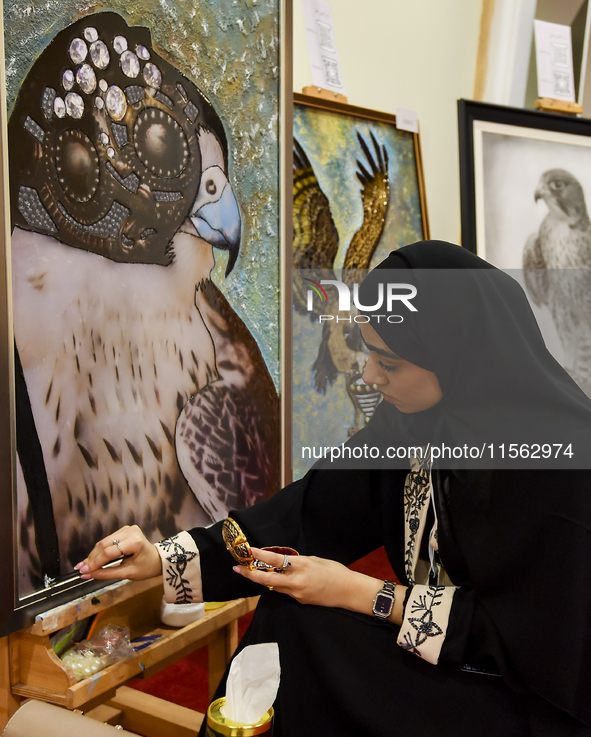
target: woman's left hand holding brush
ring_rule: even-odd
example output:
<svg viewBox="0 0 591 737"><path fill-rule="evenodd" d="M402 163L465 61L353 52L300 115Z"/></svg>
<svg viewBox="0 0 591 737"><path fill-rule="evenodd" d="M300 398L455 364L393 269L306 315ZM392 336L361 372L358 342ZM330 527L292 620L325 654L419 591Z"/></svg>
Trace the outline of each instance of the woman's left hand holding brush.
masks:
<svg viewBox="0 0 591 737"><path fill-rule="evenodd" d="M137 525L123 527L97 543L87 558L76 565L75 569L80 571L82 579L111 580L116 579L143 580L162 574L161 560L155 546L149 542ZM127 556L120 565L107 568L102 567L120 557Z"/></svg>

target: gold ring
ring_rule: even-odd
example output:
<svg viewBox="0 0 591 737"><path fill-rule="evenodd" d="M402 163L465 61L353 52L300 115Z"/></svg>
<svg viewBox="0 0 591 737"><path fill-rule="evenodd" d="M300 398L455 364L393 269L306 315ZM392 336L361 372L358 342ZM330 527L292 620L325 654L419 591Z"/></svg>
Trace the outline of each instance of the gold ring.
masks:
<svg viewBox="0 0 591 737"><path fill-rule="evenodd" d="M268 590L273 591L274 589L274 587L272 586L268 586Z"/></svg>

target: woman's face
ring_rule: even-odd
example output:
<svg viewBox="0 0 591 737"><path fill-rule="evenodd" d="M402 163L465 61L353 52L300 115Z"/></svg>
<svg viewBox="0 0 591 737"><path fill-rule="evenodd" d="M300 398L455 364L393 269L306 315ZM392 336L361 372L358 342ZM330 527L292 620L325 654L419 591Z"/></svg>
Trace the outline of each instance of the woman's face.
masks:
<svg viewBox="0 0 591 737"><path fill-rule="evenodd" d="M384 400L396 406L401 412L408 414L422 411L434 406L441 401L443 394L437 377L434 373L409 362L392 352L369 323L362 323L360 327L363 340L370 352L362 379L368 384L375 384L383 395Z"/></svg>

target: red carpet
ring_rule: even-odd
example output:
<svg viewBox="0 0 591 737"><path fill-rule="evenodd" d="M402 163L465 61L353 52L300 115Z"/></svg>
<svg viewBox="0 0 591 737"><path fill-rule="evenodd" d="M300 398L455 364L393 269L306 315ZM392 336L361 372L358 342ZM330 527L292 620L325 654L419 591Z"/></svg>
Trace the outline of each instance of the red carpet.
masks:
<svg viewBox="0 0 591 737"><path fill-rule="evenodd" d="M388 560L384 548L382 547L357 561L349 567L353 570L372 576L379 579L397 580Z"/></svg>
<svg viewBox="0 0 591 737"><path fill-rule="evenodd" d="M208 655L207 648L202 648L151 677L144 680L133 680L128 685L136 689L177 704L204 713L209 703L208 692ZM383 547L349 566L354 570L381 579L395 579ZM253 613L243 616L239 622L239 628L240 638L244 634L252 618Z"/></svg>

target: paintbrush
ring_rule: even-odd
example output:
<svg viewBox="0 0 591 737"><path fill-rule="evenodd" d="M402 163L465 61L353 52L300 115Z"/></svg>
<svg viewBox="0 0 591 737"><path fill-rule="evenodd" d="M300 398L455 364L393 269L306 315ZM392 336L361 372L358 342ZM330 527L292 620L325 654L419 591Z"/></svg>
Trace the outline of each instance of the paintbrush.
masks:
<svg viewBox="0 0 591 737"><path fill-rule="evenodd" d="M65 575L53 578L45 574L44 577L44 588L48 589L70 583L73 583L79 580L82 574L79 570L75 570L71 573L65 574ZM103 570L118 566L120 564L125 560L131 558L132 554L120 556L101 567L101 570Z"/></svg>

